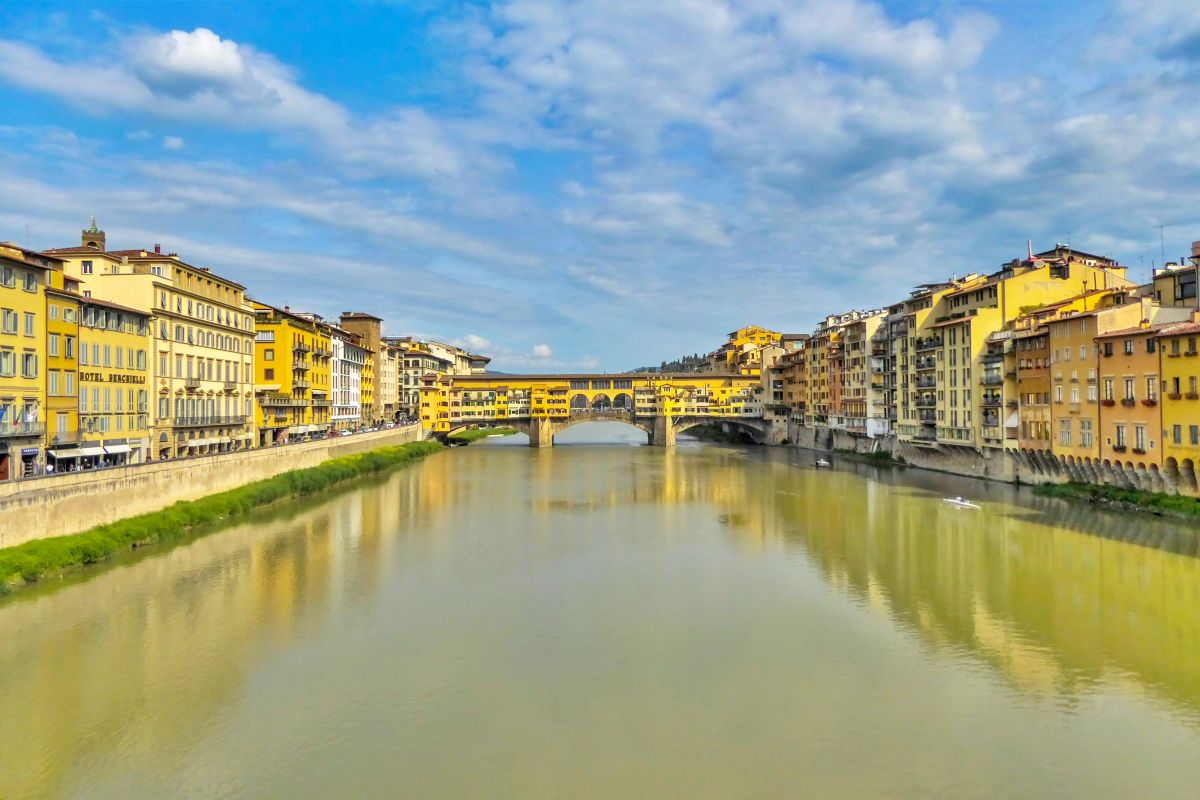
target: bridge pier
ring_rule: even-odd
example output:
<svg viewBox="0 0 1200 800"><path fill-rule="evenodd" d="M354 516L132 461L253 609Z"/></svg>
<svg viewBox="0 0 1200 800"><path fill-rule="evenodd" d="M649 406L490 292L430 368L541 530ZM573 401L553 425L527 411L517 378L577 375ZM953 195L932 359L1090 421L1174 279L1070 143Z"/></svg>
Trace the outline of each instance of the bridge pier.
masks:
<svg viewBox="0 0 1200 800"><path fill-rule="evenodd" d="M676 434L672 418L668 416L661 416L655 416L653 429L649 437L649 443L652 446L667 447L674 447L676 444Z"/></svg>
<svg viewBox="0 0 1200 800"><path fill-rule="evenodd" d="M528 432L529 446L534 448L551 447L553 444L554 430L554 424L552 420L547 418L532 418L529 422Z"/></svg>

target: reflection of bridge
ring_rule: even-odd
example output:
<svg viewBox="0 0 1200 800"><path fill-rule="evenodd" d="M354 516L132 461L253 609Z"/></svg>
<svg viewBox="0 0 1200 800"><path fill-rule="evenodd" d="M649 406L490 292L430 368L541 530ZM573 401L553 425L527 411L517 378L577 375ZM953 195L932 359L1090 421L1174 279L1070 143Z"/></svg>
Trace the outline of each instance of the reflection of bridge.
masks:
<svg viewBox="0 0 1200 800"><path fill-rule="evenodd" d="M646 431L653 446L673 446L678 434L697 425L715 423L744 430L758 441L774 441L775 433L770 422L763 418L761 381L758 376L719 374L666 375L653 372L615 375L431 375L424 378L421 390L421 421L425 428L439 435L478 425L503 424L528 435L532 447L552 446L555 435L569 427L590 421L620 421Z"/></svg>

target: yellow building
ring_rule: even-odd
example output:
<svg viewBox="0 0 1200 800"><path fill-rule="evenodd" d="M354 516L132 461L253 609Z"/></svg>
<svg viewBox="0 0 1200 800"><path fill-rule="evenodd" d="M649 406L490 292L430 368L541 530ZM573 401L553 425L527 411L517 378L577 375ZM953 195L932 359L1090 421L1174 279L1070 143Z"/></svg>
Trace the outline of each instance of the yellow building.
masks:
<svg viewBox="0 0 1200 800"><path fill-rule="evenodd" d="M47 426L46 443L46 462L48 467L57 470L64 466L59 457L61 450L74 448L82 439L78 414L79 395L78 382L78 360L80 306L79 281L65 275L61 267L50 272L45 290L46 308L46 395L45 418Z"/></svg>
<svg viewBox="0 0 1200 800"><path fill-rule="evenodd" d="M1125 277L1125 268L1106 258L1061 247L1025 261L1015 260L990 275L971 275L951 282L950 288L939 292L923 324L916 329L916 383L920 426L918 435L911 435L912 426L900 426L901 436L919 444L963 445L974 448L1016 446L1019 429L1019 413L1007 407L1007 400L1017 398L1016 372L1005 362L1012 354L1007 344L994 336L1019 316L1086 292L1131 286Z"/></svg>
<svg viewBox="0 0 1200 800"><path fill-rule="evenodd" d="M80 303L79 346L78 356L79 374L78 409L81 440L74 448L59 448L56 455L57 469L64 470L142 463L148 460L150 451L150 393L152 386L150 351L152 346L150 313L94 298L81 298Z"/></svg>
<svg viewBox="0 0 1200 800"><path fill-rule="evenodd" d="M241 449L254 444L253 391L253 310L244 298L244 287L205 268L188 264L173 253L163 253L157 244L152 250L106 250L106 235L94 225L82 232L82 245L47 251L65 260L66 274L82 281L83 294L151 314L153 343L150 370L153 382L151 394L151 456L155 459L183 457Z"/></svg>
<svg viewBox="0 0 1200 800"><path fill-rule="evenodd" d="M765 347L779 343L783 334L754 325L749 325L729 333L725 344L709 356L709 371L758 376L761 372L762 362L762 352Z"/></svg>
<svg viewBox="0 0 1200 800"><path fill-rule="evenodd" d="M1200 344L1200 312L1194 312L1191 321L1167 327L1158 333L1158 350L1162 382L1161 405L1163 471L1165 475L1176 482L1180 491L1193 494L1197 492L1196 464L1200 464Z"/></svg>
<svg viewBox="0 0 1200 800"><path fill-rule="evenodd" d="M255 323L255 388L257 399L257 415L258 445L265 446L286 442L320 438L328 434L331 424L331 327L312 314L299 314L251 300Z"/></svg>
<svg viewBox="0 0 1200 800"><path fill-rule="evenodd" d="M0 481L40 474L45 466L43 451L46 426L44 409L46 388L44 374L46 339L46 301L44 293L50 274L62 266L61 260L9 243L0 243Z"/></svg>

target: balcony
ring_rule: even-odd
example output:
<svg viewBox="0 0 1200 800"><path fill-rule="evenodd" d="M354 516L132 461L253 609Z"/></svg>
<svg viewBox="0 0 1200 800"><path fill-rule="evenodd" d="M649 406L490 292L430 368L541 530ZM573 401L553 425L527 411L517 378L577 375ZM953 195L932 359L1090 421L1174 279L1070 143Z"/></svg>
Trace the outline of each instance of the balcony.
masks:
<svg viewBox="0 0 1200 800"><path fill-rule="evenodd" d="M326 358L331 358L334 352L330 349L317 346L312 349L312 354L317 357Z"/></svg>
<svg viewBox="0 0 1200 800"><path fill-rule="evenodd" d="M311 402L312 407L317 408L326 408L330 407L331 403L328 399L313 399Z"/></svg>
<svg viewBox="0 0 1200 800"><path fill-rule="evenodd" d="M306 389L311 387L311 382L305 379L293 379L292 383L295 388Z"/></svg>
<svg viewBox="0 0 1200 800"><path fill-rule="evenodd" d="M293 346L292 350L296 353L309 353L313 350L311 347L305 344L297 342Z"/></svg>
<svg viewBox="0 0 1200 800"><path fill-rule="evenodd" d="M981 385L988 386L995 386L1002 385L1004 381L1003 376L996 374L990 374L988 375L984 375L980 380Z"/></svg>
<svg viewBox="0 0 1200 800"><path fill-rule="evenodd" d="M926 408L935 407L937 402L935 395L925 395L923 396L918 396L915 400L915 406L919 408Z"/></svg>
<svg viewBox="0 0 1200 800"><path fill-rule="evenodd" d="M999 407L1002 403L1002 396L999 394L984 394L982 397L982 405L985 407Z"/></svg>
<svg viewBox="0 0 1200 800"><path fill-rule="evenodd" d="M936 385L936 380L931 377L920 377L914 382L914 386L919 389L924 388L934 388Z"/></svg>
<svg viewBox="0 0 1200 800"><path fill-rule="evenodd" d="M917 338L915 341L915 349L918 351L931 350L942 346L944 340L940 337L932 336L931 337Z"/></svg>
<svg viewBox="0 0 1200 800"><path fill-rule="evenodd" d="M238 388L238 383L235 381L225 381L223 385L224 392L235 392Z"/></svg>
<svg viewBox="0 0 1200 800"><path fill-rule="evenodd" d="M1003 353L987 353L980 357L981 362L985 364L999 363L1003 361Z"/></svg>
<svg viewBox="0 0 1200 800"><path fill-rule="evenodd" d="M292 367L294 371L307 372L312 367L307 362L298 360L293 363Z"/></svg>
<svg viewBox="0 0 1200 800"><path fill-rule="evenodd" d="M0 438L12 438L32 436L40 436L45 434L46 426L46 422L0 422Z"/></svg>
<svg viewBox="0 0 1200 800"><path fill-rule="evenodd" d="M917 370L922 371L935 369L937 364L936 358L932 357L918 357L915 361L915 366Z"/></svg>
<svg viewBox="0 0 1200 800"><path fill-rule="evenodd" d="M244 424L247 418L244 414L235 416L211 416L189 417L177 417L172 421L173 427L200 427L213 426L236 425Z"/></svg>
<svg viewBox="0 0 1200 800"><path fill-rule="evenodd" d="M200 388L201 384L201 379L199 378L187 377L184 382L185 388L188 390L196 390Z"/></svg>

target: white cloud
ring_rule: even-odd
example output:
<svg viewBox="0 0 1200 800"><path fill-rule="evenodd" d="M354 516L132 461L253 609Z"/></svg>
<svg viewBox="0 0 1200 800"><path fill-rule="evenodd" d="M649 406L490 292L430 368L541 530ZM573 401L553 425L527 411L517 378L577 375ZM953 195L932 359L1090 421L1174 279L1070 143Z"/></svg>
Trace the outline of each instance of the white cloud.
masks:
<svg viewBox="0 0 1200 800"><path fill-rule="evenodd" d="M184 145L183 139L177 136L166 136L163 140L162 145L164 149L171 151L178 151L183 149Z"/></svg>
<svg viewBox="0 0 1200 800"><path fill-rule="evenodd" d="M534 358L543 359L547 359L553 356L552 348L546 344L535 344L532 350L532 354Z"/></svg>

